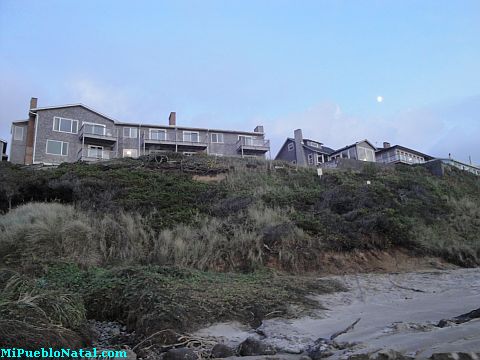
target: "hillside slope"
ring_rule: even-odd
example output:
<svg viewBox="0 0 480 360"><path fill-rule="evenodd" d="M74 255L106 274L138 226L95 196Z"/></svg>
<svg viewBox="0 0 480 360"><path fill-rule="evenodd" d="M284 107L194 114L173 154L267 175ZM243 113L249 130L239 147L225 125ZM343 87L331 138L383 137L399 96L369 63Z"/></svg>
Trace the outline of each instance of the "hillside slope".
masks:
<svg viewBox="0 0 480 360"><path fill-rule="evenodd" d="M111 245L110 256L94 254L92 262L96 264L114 263L117 259L130 259L147 263L187 266L203 270L250 270L267 265L290 271L318 270L323 266L318 262L327 251L350 252L356 250L368 251L403 249L414 255L433 255L462 266L474 266L480 261L480 178L454 169L442 178L432 176L422 167L399 166L388 168L366 166L363 171L329 171L320 179L314 170L256 160L182 156L177 154L165 156L118 160L94 164L64 164L57 168L39 170L2 164L0 170L0 210L4 212L31 201L56 202L75 205L67 225L73 220L82 223L92 252L100 251L99 239ZM8 214L2 222L8 231ZM69 211L52 211L53 214L67 214ZM19 218L19 214L14 211L9 216Z"/></svg>

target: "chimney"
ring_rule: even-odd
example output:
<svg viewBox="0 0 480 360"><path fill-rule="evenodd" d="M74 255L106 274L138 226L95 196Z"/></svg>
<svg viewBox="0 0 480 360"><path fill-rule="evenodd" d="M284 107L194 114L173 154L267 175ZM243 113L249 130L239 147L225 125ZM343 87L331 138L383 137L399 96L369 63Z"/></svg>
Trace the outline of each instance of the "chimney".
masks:
<svg viewBox="0 0 480 360"><path fill-rule="evenodd" d="M24 162L24 164L29 165L33 163L34 154L33 153L34 140L35 124L36 116L29 111L29 118L27 127L26 144ZM29 110L37 108L38 98L32 97L30 101L30 105Z"/></svg>
<svg viewBox="0 0 480 360"><path fill-rule="evenodd" d="M305 154L303 146L303 137L302 130L298 129L294 131L295 151L296 158L296 162L298 166L306 166L306 161Z"/></svg>
<svg viewBox="0 0 480 360"><path fill-rule="evenodd" d="M176 126L176 112L171 112L169 116L169 125L172 126Z"/></svg>
<svg viewBox="0 0 480 360"><path fill-rule="evenodd" d="M261 125L257 125L254 130L254 132L259 133L264 133L264 127Z"/></svg>
<svg viewBox="0 0 480 360"><path fill-rule="evenodd" d="M30 101L30 108L28 109L32 109L37 108L38 98L32 97Z"/></svg>
<svg viewBox="0 0 480 360"><path fill-rule="evenodd" d="M383 142L383 148L386 148L384 149L389 148L390 148L391 144L388 142Z"/></svg>

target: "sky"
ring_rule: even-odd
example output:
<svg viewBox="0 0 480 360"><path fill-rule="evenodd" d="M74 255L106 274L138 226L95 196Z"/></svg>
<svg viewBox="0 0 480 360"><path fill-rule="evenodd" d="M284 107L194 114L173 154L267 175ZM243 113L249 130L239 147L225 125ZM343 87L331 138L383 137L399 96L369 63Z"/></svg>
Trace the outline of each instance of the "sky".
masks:
<svg viewBox="0 0 480 360"><path fill-rule="evenodd" d="M177 124L200 127L251 130L258 124L263 125L272 145L272 158L296 128L302 128L304 135L335 149L366 138L379 147L385 141L416 149L437 157L452 157L467 162L480 163L480 1L476 0L368 0L354 1L330 0L222 0L128 1L0 0L0 137L10 141L10 121L27 118L29 97L38 97L40 106L82 103L121 121L167 124L170 111L177 111Z"/></svg>

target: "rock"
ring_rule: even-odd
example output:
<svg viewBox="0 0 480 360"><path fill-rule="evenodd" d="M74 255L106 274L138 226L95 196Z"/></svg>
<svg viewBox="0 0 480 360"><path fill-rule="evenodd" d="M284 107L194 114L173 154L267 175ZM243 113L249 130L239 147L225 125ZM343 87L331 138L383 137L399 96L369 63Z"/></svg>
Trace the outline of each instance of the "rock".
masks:
<svg viewBox="0 0 480 360"><path fill-rule="evenodd" d="M239 345L238 350L239 355L244 356L270 355L276 354L276 351L272 347L265 344L259 340L255 339L256 338L249 337Z"/></svg>
<svg viewBox="0 0 480 360"><path fill-rule="evenodd" d="M314 344L307 349L308 356L313 360L318 360L332 355L332 349L336 349L336 344L333 340L322 338L320 338L316 340Z"/></svg>
<svg viewBox="0 0 480 360"><path fill-rule="evenodd" d="M439 323L435 326L442 328L449 326L455 325L456 324L453 320L449 319L443 319L439 321Z"/></svg>
<svg viewBox="0 0 480 360"><path fill-rule="evenodd" d="M233 349L228 346L227 345L218 343L212 348L211 355L214 358L224 358L232 356L235 354Z"/></svg>
<svg viewBox="0 0 480 360"><path fill-rule="evenodd" d="M165 360L197 360L198 356L191 349L183 348L180 348L176 349L171 349L164 354L163 355L162 359Z"/></svg>

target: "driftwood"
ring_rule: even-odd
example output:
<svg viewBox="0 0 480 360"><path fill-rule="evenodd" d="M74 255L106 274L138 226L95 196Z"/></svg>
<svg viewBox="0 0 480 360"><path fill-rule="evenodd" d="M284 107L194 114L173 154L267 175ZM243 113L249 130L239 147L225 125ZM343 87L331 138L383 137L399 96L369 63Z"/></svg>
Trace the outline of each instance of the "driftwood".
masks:
<svg viewBox="0 0 480 360"><path fill-rule="evenodd" d="M354 329L355 325L362 319L360 318L358 318L358 319L346 328L343 330L339 331L335 333L330 336L330 340L333 340L339 336L348 332Z"/></svg>
<svg viewBox="0 0 480 360"><path fill-rule="evenodd" d="M460 324L471 321L472 320L480 318L480 308L479 308L464 314L463 314L450 319L442 319L436 326L441 328L449 326L453 324Z"/></svg>

